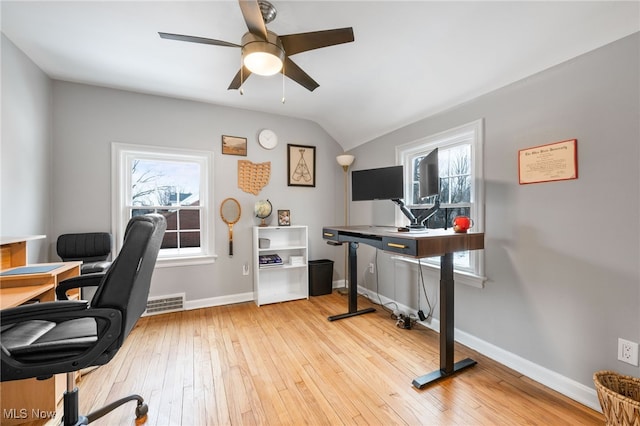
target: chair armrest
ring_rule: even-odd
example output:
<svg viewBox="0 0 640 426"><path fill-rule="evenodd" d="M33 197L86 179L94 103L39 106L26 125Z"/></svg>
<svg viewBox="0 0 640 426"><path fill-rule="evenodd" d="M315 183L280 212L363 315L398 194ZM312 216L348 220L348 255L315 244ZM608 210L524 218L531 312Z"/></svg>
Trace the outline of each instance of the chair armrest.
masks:
<svg viewBox="0 0 640 426"><path fill-rule="evenodd" d="M55 289L56 293L57 300L69 300L66 292L73 289L84 287L91 287L98 286L104 277L104 273L96 273L90 274L82 275L70 278L60 282Z"/></svg>
<svg viewBox="0 0 640 426"><path fill-rule="evenodd" d="M83 311L87 309L88 305L88 301L66 301L61 301L37 303L9 308L0 310L0 323L4 325L25 321L36 319L49 319L52 314L66 313L72 316L79 316L79 311Z"/></svg>

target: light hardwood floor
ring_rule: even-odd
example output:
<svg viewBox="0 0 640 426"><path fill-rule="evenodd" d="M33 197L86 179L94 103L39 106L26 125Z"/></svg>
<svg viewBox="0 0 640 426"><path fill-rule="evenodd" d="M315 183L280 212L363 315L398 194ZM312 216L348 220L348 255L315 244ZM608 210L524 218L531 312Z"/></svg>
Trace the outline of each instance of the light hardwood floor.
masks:
<svg viewBox="0 0 640 426"><path fill-rule="evenodd" d="M81 412L85 413L130 393L140 393L149 404L148 425L353 425L357 424L380 425L595 425L604 423L603 416L457 343L455 360L469 356L478 361L478 366L419 391L411 385L413 378L439 368L438 333L420 326L407 331L397 327L387 311L376 305L377 312L334 322L327 321L327 316L347 311L346 298L334 292L330 295L259 307L249 303L159 315L141 319L116 357L108 364L84 376L79 383ZM93 424L108 425L134 424L134 403L130 402ZM366 299L359 298L359 308L371 305Z"/></svg>

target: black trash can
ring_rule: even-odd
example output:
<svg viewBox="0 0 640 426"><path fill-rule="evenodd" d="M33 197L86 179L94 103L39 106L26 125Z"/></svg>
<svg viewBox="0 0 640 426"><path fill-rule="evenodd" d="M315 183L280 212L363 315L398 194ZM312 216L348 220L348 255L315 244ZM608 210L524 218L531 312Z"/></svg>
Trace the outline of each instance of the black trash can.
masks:
<svg viewBox="0 0 640 426"><path fill-rule="evenodd" d="M309 261L308 269L309 273L309 295L312 296L331 294L332 290L333 264L335 263L331 260L325 259L313 260Z"/></svg>

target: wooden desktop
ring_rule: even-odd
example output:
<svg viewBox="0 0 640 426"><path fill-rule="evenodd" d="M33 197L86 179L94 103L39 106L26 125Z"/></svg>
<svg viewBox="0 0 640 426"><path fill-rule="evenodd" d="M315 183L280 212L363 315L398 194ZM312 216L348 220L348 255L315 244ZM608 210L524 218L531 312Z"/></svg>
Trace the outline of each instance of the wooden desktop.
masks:
<svg viewBox="0 0 640 426"><path fill-rule="evenodd" d="M374 311L373 308L357 310L357 252L358 244L363 243L391 253L414 258L441 256L440 275L440 369L414 379L413 386L420 389L430 384L476 364L474 360L467 358L454 364L454 279L453 252L484 249L484 232L455 233L451 230L431 229L421 232L401 232L394 226L364 226L331 226L323 228L323 238L335 244L349 243L349 275L348 312L328 317L330 321L337 320Z"/></svg>
<svg viewBox="0 0 640 426"><path fill-rule="evenodd" d="M0 251L2 258L2 269L0 273L7 273L26 266L45 266L50 265L53 269L48 271L28 274L0 275L0 308L4 309L21 305L25 303L33 303L55 301L55 287L65 279L80 275L80 267L83 262L59 262L48 264L33 264L27 265L27 241L41 237L36 237L17 237L9 238L3 237L0 242ZM43 423L55 416L58 401L66 388L66 375L61 374L45 380L30 379L0 383L1 406L2 414L0 425L14 425L28 422ZM70 298L79 298L78 289L70 294Z"/></svg>
<svg viewBox="0 0 640 426"><path fill-rule="evenodd" d="M0 270L4 270L13 267L22 266L27 264L27 242L35 240L44 239L45 235L33 235L31 236L0 237L0 257L1 263Z"/></svg>

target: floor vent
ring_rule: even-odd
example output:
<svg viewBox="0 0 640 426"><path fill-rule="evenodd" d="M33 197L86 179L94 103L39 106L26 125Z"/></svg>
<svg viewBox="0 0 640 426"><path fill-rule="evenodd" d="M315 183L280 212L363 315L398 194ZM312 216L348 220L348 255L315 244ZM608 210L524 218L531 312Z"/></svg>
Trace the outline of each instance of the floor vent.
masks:
<svg viewBox="0 0 640 426"><path fill-rule="evenodd" d="M163 313L180 311L184 310L185 294L178 294L176 295L164 296L156 297L148 299L147 303L147 307L144 315L153 315Z"/></svg>

